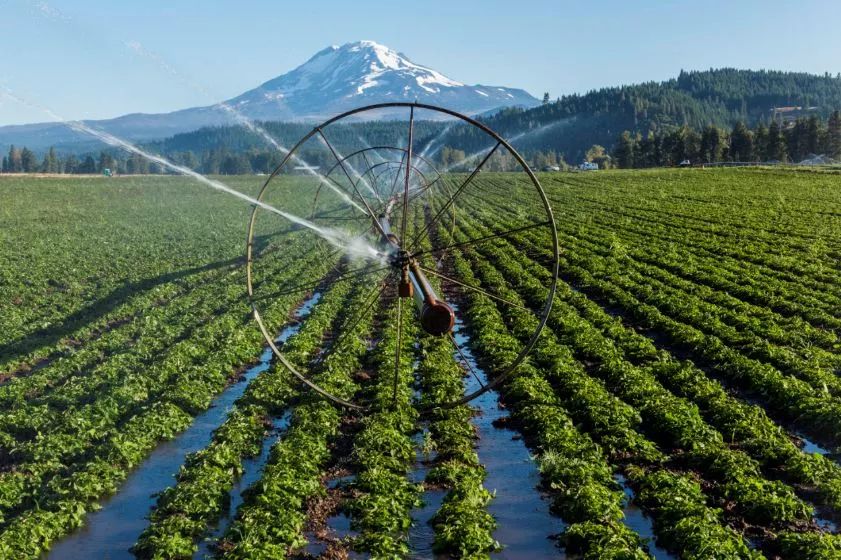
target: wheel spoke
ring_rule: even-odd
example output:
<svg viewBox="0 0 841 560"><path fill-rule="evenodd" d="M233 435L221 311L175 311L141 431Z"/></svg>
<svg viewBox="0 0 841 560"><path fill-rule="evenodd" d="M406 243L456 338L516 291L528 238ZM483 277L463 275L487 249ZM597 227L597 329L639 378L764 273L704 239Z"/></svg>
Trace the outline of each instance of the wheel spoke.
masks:
<svg viewBox="0 0 841 560"><path fill-rule="evenodd" d="M498 238L502 238L517 233L543 226L549 225L550 221L544 221L513 229L502 232L496 233L462 242L454 243L443 247L420 251L412 254L417 257L421 255L432 254L439 252L445 252L454 248L477 244L486 241Z"/></svg>
<svg viewBox="0 0 841 560"><path fill-rule="evenodd" d="M441 278L447 281L479 293L493 299L525 311L532 311L521 305L501 297L488 292L476 286L465 283L443 274L435 270L418 265L425 272Z"/></svg>
<svg viewBox="0 0 841 560"><path fill-rule="evenodd" d="M467 368L475 379L484 390L486 387L466 356L465 355L462 350L451 331L447 333L449 339L452 343Z"/></svg>
<svg viewBox="0 0 841 560"><path fill-rule="evenodd" d="M320 128L316 129L320 137L338 163L353 188L356 195L361 200L379 233L386 238L386 234L373 211L365 198L361 196L355 182L351 178L349 173L333 147Z"/></svg>
<svg viewBox="0 0 841 560"><path fill-rule="evenodd" d="M409 205L409 188L411 172L414 119L414 106L410 106L410 114L408 136L408 143L407 147L404 177L404 183L403 206L401 222L401 227L400 244L405 247Z"/></svg>
<svg viewBox="0 0 841 560"><path fill-rule="evenodd" d="M436 214L424 227L419 234L415 236L410 246L414 248L422 238L429 230L446 210L454 203L455 198L459 196L472 181L475 176L480 172L482 168L489 160L496 151L503 143L499 141L495 145L485 156L468 177L443 206L439 210Z"/></svg>
<svg viewBox="0 0 841 560"><path fill-rule="evenodd" d="M366 153L363 151L361 154L365 162L366 170L364 174L360 175L360 180L363 175L369 173L373 167L368 158ZM382 200L379 196L378 190L376 188L376 182L372 187L380 202L382 202Z"/></svg>
<svg viewBox="0 0 841 560"><path fill-rule="evenodd" d="M427 193L431 187L440 181L441 177L439 176L429 183L425 184L419 192L413 195L410 199L411 202L419 198L423 195ZM442 185L444 184L442 181Z"/></svg>

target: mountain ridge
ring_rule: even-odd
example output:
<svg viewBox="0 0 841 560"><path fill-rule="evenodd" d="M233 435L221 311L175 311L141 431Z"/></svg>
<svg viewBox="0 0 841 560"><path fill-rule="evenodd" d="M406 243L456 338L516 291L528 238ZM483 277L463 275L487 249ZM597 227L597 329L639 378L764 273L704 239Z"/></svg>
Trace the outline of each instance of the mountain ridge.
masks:
<svg viewBox="0 0 841 560"><path fill-rule="evenodd" d="M477 116L480 120L507 139L514 141L514 146L524 153L551 151L564 155L567 161L579 161L587 149L596 144L610 149L623 131L661 136L685 125L700 131L709 124L728 129L741 120L749 126L771 121L771 108L787 105L817 107L813 112L825 119L834 109L841 109L841 76L762 70L756 71L725 68L699 71L684 71L669 80L611 87L580 94L571 94L531 109L509 108ZM213 148L235 149L234 145L245 146L247 131L225 130L201 130L179 135L156 144L163 152L192 150L198 152ZM439 142L472 153L485 147L486 139L483 133L462 127L442 137ZM266 125L282 139L295 142L294 132L283 127ZM258 138L253 138L247 149L257 149ZM221 141L233 143L227 147Z"/></svg>
<svg viewBox="0 0 841 560"><path fill-rule="evenodd" d="M278 120L320 119L346 111L354 107L373 103L393 101L407 102L416 101L447 106L451 109L469 114L474 114L511 105L535 106L539 101L523 90L498 86L468 85L454 80L431 68L414 63L407 56L372 41L360 41L339 46L331 46L320 51L299 67L230 100L230 105L252 118ZM287 117L278 119L276 115L285 113Z"/></svg>
<svg viewBox="0 0 841 560"><path fill-rule="evenodd" d="M301 65L231 99L209 106L188 108L166 113L131 113L110 119L83 121L89 125L132 141L152 141L210 126L234 125L238 120L225 105L249 119L265 121L319 121L357 106L393 101L419 101L448 107L464 113L475 114L510 106L537 106L539 101L523 90L499 86L467 85L452 79L433 69L413 62L407 57L381 44L365 40L322 49ZM88 143L91 139L59 123L35 123L0 127L0 149L11 144L26 145L34 149L66 145L76 142ZM382 111L378 118L392 118L398 116L396 112Z"/></svg>

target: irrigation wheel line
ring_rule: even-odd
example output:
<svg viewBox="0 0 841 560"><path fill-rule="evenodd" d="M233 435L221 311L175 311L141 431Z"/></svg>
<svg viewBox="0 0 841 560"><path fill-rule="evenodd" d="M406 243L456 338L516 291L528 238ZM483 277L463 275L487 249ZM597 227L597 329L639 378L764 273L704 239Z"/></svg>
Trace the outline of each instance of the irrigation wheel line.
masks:
<svg viewBox="0 0 841 560"><path fill-rule="evenodd" d="M277 204L269 195L279 196L282 203L294 203L307 195L304 189L313 189L309 218L326 239L317 239L312 254L302 253L299 258L335 258L344 250L369 251L372 259L366 268L347 255L339 258L336 267L356 262L350 270L327 277L327 284L371 275L371 294L362 308L349 311L346 326L366 313L376 313L397 298L402 322L416 316L426 336L447 336L454 346L454 355L464 355L452 333L456 310L434 291L427 277L434 277L443 289L476 291L504 306L513 304L487 288L471 285L454 272L439 270L445 252L462 247L485 242L531 228L545 227L550 234L548 269L552 272L546 300L540 309L533 309L538 319L533 333L509 364L488 373L487 383L460 398L433 406L415 404L421 413L465 404L497 386L512 374L531 351L547 321L556 290L559 261L559 243L551 206L540 182L520 154L502 137L482 123L449 109L421 103L394 102L369 105L344 112L314 127L295 144L263 184L255 200ZM266 222L258 222L258 216L276 217L254 205L248 225L246 245L246 280L253 316L277 360L304 385L338 405L364 413L373 409L370 401L344 399L321 387L284 356L273 337L277 325L268 325L260 311L260 302L269 297L258 293L267 282L260 275L259 259L272 256L255 251L254 243ZM435 117L454 120L461 126L478 129L476 135L491 141L492 145L440 171L424 152L415 153L415 114L430 113ZM330 126L375 119L380 111L405 108L409 116L406 136L392 146L378 142L372 146L357 136L361 145L342 155L330 139ZM460 199L472 196L484 201L489 196L501 196L506 225L512 219L527 219L527 223L456 244L452 236L460 219L467 219L463 210L455 212ZM508 153L520 173L502 172L480 187L478 176L495 154ZM332 163L325 174L304 162L315 150ZM424 219L417 231L408 232L407 224L419 205ZM414 299L419 312L405 313L402 299ZM437 266L427 266L416 257L438 255ZM302 278L300 291L317 284L319 278ZM317 236L315 230L290 228L290 233ZM303 170L312 177L306 181L295 180L294 172ZM450 130L450 126L426 144L426 150ZM319 209L319 198L327 198L323 211ZM455 167L473 171L449 173ZM355 333L340 332L338 336L351 336ZM395 364L402 358L396 351ZM299 188L290 195L287 188Z"/></svg>
<svg viewBox="0 0 841 560"><path fill-rule="evenodd" d="M338 186L338 182L332 177L355 157L361 156L364 162L365 171L360 173L354 168L358 175L353 182L353 190L362 192L363 185L391 183L390 192L393 194L398 184L401 174L407 170L417 175L421 180L420 188L412 196L412 200L427 195L432 187L438 184L447 192L449 198L452 194L448 184L432 162L422 154L416 154L412 157L420 162L406 166L406 158L409 153L408 148L380 145L378 146L368 146L338 158L324 175L327 181L320 181L314 196L309 218L313 223L323 218L328 209L319 212L318 203L320 195L325 184ZM454 203L448 211L448 232L451 236L455 230L457 209ZM335 257L338 251L334 249L326 249L321 252L322 258L329 260ZM368 220L368 216L363 215L355 218L345 217L335 217L334 220ZM400 159L388 159L380 152L397 152ZM368 156L369 152L380 160L374 163ZM393 172L393 180L389 180L389 174ZM427 175L434 176L433 180ZM443 259L443 254L438 260Z"/></svg>

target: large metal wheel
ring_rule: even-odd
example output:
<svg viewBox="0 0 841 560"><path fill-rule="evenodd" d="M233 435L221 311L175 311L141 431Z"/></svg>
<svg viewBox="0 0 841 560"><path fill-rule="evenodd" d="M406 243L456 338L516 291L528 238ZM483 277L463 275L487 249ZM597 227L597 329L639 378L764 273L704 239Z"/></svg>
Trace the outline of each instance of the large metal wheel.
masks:
<svg viewBox="0 0 841 560"><path fill-rule="evenodd" d="M462 357L466 373L476 376L478 389L435 407L463 404L496 387L522 363L534 345L548 317L555 292L558 264L558 238L550 205L537 178L521 156L507 141L478 121L448 109L417 103L386 103L357 108L337 116L313 128L286 155L255 196L265 207L255 206L248 227L246 262L247 288L256 322L279 362L303 383L333 402L352 409L367 410L372 404L361 399L342 398L319 386L305 368L295 367L275 341L286 318L268 319L261 309L274 297L353 281L368 291L359 309L346 309L338 336L357 336L353 328L365 315L397 312L397 327L402 334L404 320L417 321L421 336L445 336L453 343L455 357ZM458 301L469 292L480 293L494 301L503 313L510 308L525 308L534 313L534 330L512 354L510 362L478 377L452 331L461 314ZM450 257L456 253L479 258L490 245L504 243L528 254L552 271L546 299L512 298L509 285L507 294L457 272ZM310 263L301 269L314 271L290 286L278 286L272 281L270 260L288 251ZM364 123L375 120L379 110L406 109L405 127L379 127ZM455 148L468 129L474 153ZM306 221L293 224L268 208L281 209L282 214L306 217ZM399 343L394 356L395 371L401 359ZM367 131L377 138L363 138Z"/></svg>

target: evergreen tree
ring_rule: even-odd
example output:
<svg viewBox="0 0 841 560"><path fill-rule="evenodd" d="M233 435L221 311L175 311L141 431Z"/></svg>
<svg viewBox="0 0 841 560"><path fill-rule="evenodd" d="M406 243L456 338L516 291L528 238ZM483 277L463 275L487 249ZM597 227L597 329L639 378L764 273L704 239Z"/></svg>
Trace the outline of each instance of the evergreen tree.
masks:
<svg viewBox="0 0 841 560"><path fill-rule="evenodd" d="M748 162L754 160L754 137L743 121L739 121L733 128L730 136L730 148L729 153L731 161L737 161Z"/></svg>
<svg viewBox="0 0 841 560"><path fill-rule="evenodd" d="M9 161L7 156L4 156L2 160L2 165L0 165L0 172L4 173L8 173L9 171Z"/></svg>
<svg viewBox="0 0 841 560"><path fill-rule="evenodd" d="M66 157L64 164L64 172L70 174L77 173L77 169L79 164L77 159L72 153Z"/></svg>
<svg viewBox="0 0 841 560"><path fill-rule="evenodd" d="M61 172L59 159L55 151L54 147L50 147L50 148L46 156L47 166L47 173L57 173Z"/></svg>
<svg viewBox="0 0 841 560"><path fill-rule="evenodd" d="M39 171L39 166L36 155L32 151L25 147L20 151L20 167L22 172L27 173L33 173Z"/></svg>
<svg viewBox="0 0 841 560"><path fill-rule="evenodd" d="M243 175L252 173L252 171L249 159L243 154L227 156L222 164L220 171L222 174L229 175Z"/></svg>
<svg viewBox="0 0 841 560"><path fill-rule="evenodd" d="M758 126L754 135L754 152L757 160L762 161L767 161L770 159L768 147L769 133L767 127L761 123Z"/></svg>
<svg viewBox="0 0 841 560"><path fill-rule="evenodd" d="M713 125L708 125L703 131L700 142L700 149L701 159L708 163L712 163L721 161L726 145L723 133L719 128Z"/></svg>
<svg viewBox="0 0 841 560"><path fill-rule="evenodd" d="M618 167L625 169L629 169L635 167L635 143L630 132L626 130L620 136L614 149L614 154Z"/></svg>
<svg viewBox="0 0 841 560"><path fill-rule="evenodd" d="M797 119L793 126L787 129L783 129L782 133L785 139L786 148L787 154L792 161L799 161L804 158L807 153L807 137L808 133L805 119Z"/></svg>
<svg viewBox="0 0 841 560"><path fill-rule="evenodd" d="M822 129L820 121L816 115L813 115L809 117L806 127L806 138L805 145L807 153L816 155L821 151L820 147L821 141Z"/></svg>
<svg viewBox="0 0 841 560"><path fill-rule="evenodd" d="M827 129L827 150L829 157L836 159L841 159L841 111L836 110L829 117Z"/></svg>
<svg viewBox="0 0 841 560"><path fill-rule="evenodd" d="M82 174L92 174L96 173L96 163L92 156L88 155L77 169L77 173Z"/></svg>
<svg viewBox="0 0 841 560"><path fill-rule="evenodd" d="M549 92L545 92L543 96L542 104L545 105L549 104L550 100L550 96Z"/></svg>
<svg viewBox="0 0 841 560"><path fill-rule="evenodd" d="M18 173L22 172L21 151L11 144L8 156L8 169L10 173Z"/></svg>
<svg viewBox="0 0 841 560"><path fill-rule="evenodd" d="M207 174L219 174L223 159L222 151L218 149L212 149L207 153L202 166L202 171Z"/></svg>
<svg viewBox="0 0 841 560"><path fill-rule="evenodd" d="M779 125L777 121L773 121L769 127L767 145L767 155L769 160L776 160L782 162L786 162L788 158L786 142Z"/></svg>

